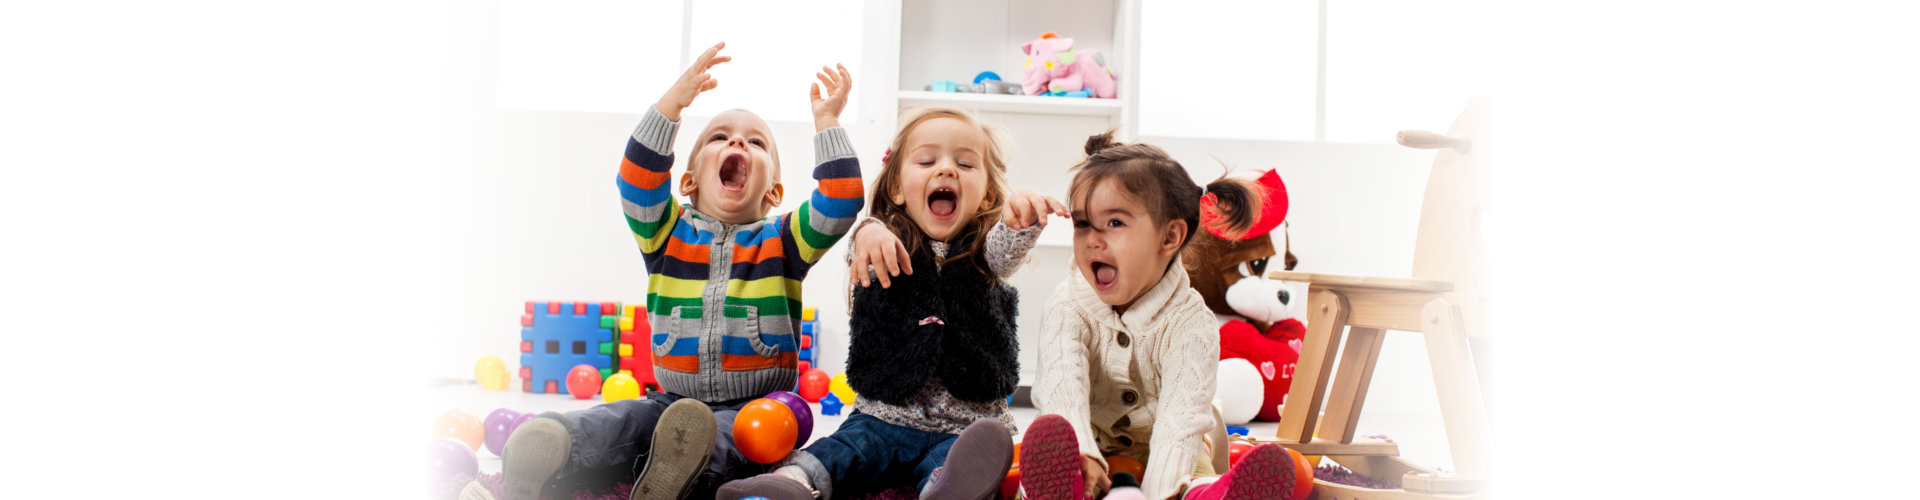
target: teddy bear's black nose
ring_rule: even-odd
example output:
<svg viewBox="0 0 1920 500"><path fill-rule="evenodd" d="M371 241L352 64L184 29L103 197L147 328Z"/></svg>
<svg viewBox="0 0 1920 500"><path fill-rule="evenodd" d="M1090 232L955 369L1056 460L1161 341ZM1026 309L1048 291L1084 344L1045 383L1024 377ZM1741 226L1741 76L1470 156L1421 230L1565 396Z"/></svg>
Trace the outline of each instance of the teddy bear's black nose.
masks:
<svg viewBox="0 0 1920 500"><path fill-rule="evenodd" d="M1282 289L1277 292L1278 299L1281 304L1286 305L1290 303L1290 295L1289 291L1285 289Z"/></svg>

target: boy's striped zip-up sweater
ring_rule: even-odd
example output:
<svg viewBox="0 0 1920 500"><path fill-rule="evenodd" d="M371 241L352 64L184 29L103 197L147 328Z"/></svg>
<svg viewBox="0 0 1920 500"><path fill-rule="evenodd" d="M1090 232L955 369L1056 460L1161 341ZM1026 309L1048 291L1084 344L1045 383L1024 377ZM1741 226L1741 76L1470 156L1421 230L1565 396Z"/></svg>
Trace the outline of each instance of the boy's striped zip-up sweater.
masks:
<svg viewBox="0 0 1920 500"><path fill-rule="evenodd" d="M709 402L727 401L791 389L796 385L803 280L812 266L850 229L865 201L858 160L843 128L828 129L814 135L817 164L812 174L818 185L809 199L794 211L745 224L727 225L677 202L671 194L672 141L679 125L651 108L629 139L617 181L627 222L638 243L650 277L646 303L652 330L651 348L655 374L663 390Z"/></svg>

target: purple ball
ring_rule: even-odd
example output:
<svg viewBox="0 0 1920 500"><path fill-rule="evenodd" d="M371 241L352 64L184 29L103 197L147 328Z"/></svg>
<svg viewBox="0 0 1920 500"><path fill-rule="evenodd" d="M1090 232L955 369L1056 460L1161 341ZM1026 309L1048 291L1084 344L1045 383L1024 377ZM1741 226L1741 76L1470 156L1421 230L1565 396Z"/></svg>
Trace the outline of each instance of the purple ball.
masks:
<svg viewBox="0 0 1920 500"><path fill-rule="evenodd" d="M538 415L533 412L527 412L512 420L506 431L506 436L510 437L517 428ZM503 452L507 440L503 437L501 447Z"/></svg>
<svg viewBox="0 0 1920 500"><path fill-rule="evenodd" d="M458 477L464 476L469 480L478 476L478 461L473 451L466 443L455 438L448 437L434 440L430 444L428 452L429 484L431 488L439 488L456 481Z"/></svg>
<svg viewBox="0 0 1920 500"><path fill-rule="evenodd" d="M784 403L793 412L799 427L795 444L796 449L802 447L808 442L813 426L813 413L811 407L802 397L795 393L786 391L778 391L769 394L765 397Z"/></svg>
<svg viewBox="0 0 1920 500"><path fill-rule="evenodd" d="M506 441L512 430L518 426L514 422L521 417L521 413L511 409L501 408L489 414L483 422L485 448L495 455L501 455Z"/></svg>

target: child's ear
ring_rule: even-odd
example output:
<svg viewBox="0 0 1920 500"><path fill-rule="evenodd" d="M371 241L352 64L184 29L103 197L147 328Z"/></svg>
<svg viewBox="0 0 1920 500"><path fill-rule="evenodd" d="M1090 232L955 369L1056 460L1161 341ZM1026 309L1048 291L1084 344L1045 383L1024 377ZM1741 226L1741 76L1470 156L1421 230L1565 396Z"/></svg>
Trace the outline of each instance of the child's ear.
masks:
<svg viewBox="0 0 1920 500"><path fill-rule="evenodd" d="M680 183L680 195L690 197L697 195L697 183L695 177L695 169L690 168L681 176Z"/></svg>
<svg viewBox="0 0 1920 500"><path fill-rule="evenodd" d="M1169 222L1163 231L1163 236L1159 253L1160 257L1170 258L1180 250L1187 236L1189 229L1185 220L1175 220Z"/></svg>
<svg viewBox="0 0 1920 500"><path fill-rule="evenodd" d="M783 185L776 181L768 190L764 200L767 206L770 208L779 206L783 198Z"/></svg>
<svg viewBox="0 0 1920 500"><path fill-rule="evenodd" d="M905 198L901 189L894 189L889 193L888 200L894 205L904 205Z"/></svg>

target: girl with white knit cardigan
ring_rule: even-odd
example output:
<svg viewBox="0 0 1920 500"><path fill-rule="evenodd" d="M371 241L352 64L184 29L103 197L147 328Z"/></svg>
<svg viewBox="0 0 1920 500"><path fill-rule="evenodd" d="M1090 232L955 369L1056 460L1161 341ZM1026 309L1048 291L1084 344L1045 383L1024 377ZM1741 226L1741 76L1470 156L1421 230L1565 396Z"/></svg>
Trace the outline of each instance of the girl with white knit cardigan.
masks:
<svg viewBox="0 0 1920 500"><path fill-rule="evenodd" d="M1181 165L1154 145L1115 143L1109 133L1090 138L1085 148L1088 158L1076 167L1069 194L1074 233L1074 263L1078 271L1056 288L1046 307L1039 349L1041 372L1032 396L1042 415L1025 432L1019 459L1025 498L1039 500L1074 500L1093 497L1111 485L1105 457L1125 454L1146 464L1137 494L1130 489L1113 492L1156 499L1281 498L1293 487L1293 463L1285 451L1271 445L1261 445L1225 475L1214 477L1210 445L1203 438L1219 426L1211 412L1219 350L1216 318L1193 289L1178 258L1205 209L1219 226L1206 229L1235 236L1248 230L1262 202L1260 189L1242 180L1222 178L1200 188Z"/></svg>

